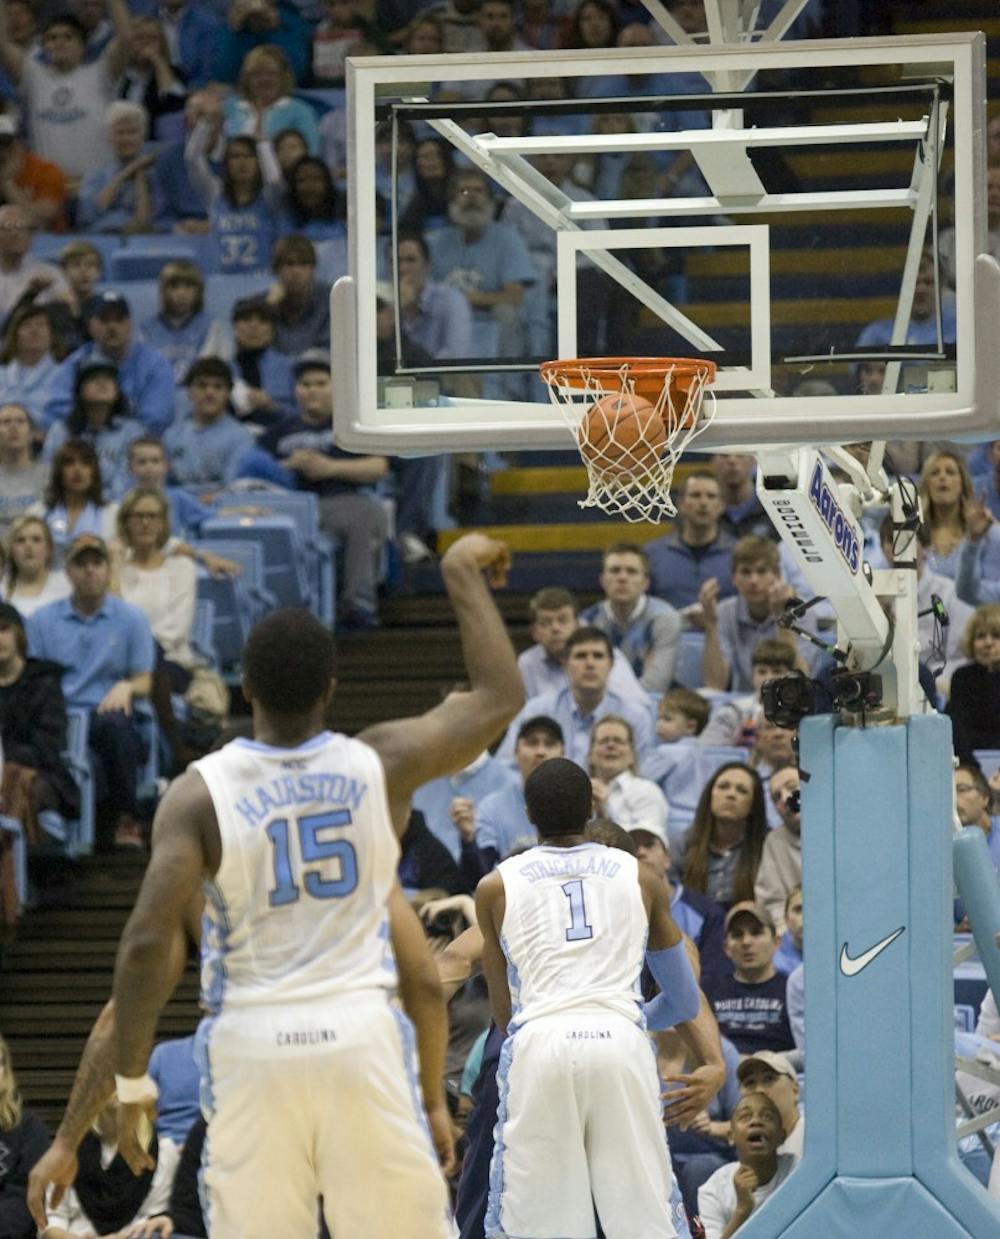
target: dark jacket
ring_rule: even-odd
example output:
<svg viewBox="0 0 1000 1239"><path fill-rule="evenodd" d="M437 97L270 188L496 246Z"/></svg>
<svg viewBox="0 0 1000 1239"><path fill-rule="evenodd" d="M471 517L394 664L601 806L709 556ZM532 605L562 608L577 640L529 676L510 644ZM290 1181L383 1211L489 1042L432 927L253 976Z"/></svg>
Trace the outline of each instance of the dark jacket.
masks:
<svg viewBox="0 0 1000 1239"><path fill-rule="evenodd" d="M969 760L976 750L1000 749L1000 672L991 670L976 663L968 663L957 668L952 677L948 710L952 720L954 750L962 760Z"/></svg>
<svg viewBox="0 0 1000 1239"><path fill-rule="evenodd" d="M80 809L79 791L62 757L67 741L67 720L65 703L61 683L63 668L51 661L28 658L22 676L11 685L0 687L0 736L5 760L40 770L59 797L60 811L69 817L77 817Z"/></svg>
<svg viewBox="0 0 1000 1239"><path fill-rule="evenodd" d="M24 1110L20 1124L10 1130L0 1130L0 1234L6 1239L34 1239L37 1230L26 1205L26 1191L29 1172L49 1147L49 1138L41 1119L29 1110Z"/></svg>
<svg viewBox="0 0 1000 1239"><path fill-rule="evenodd" d="M418 810L412 810L405 833L401 840L401 853L397 872L400 883L405 889L420 890L440 888L450 895L465 892L467 887L449 850L428 828L423 814Z"/></svg>

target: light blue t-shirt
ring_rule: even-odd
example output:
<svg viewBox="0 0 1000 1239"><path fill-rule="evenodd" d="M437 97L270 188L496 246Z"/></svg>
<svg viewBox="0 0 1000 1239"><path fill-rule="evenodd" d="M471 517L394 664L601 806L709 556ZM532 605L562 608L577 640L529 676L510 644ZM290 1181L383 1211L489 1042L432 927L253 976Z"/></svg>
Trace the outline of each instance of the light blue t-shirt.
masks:
<svg viewBox="0 0 1000 1239"><path fill-rule="evenodd" d="M155 659L154 640L147 618L140 609L113 595L108 595L93 615L82 615L69 598L49 604L36 611L27 622L28 645L31 656L57 662L65 667L62 684L67 706L95 709L115 683L139 674L152 672Z"/></svg>
<svg viewBox="0 0 1000 1239"><path fill-rule="evenodd" d="M192 416L175 423L164 433L163 442L168 458L172 478L181 485L227 485L239 475L239 468L244 458L254 447L254 439L246 428L231 415L225 414L212 423L200 426Z"/></svg>
<svg viewBox="0 0 1000 1239"><path fill-rule="evenodd" d="M475 843L480 850L495 849L498 861L505 859L519 846L524 843L534 844L538 842L536 830L528 818L524 799L523 788L519 781L489 795L477 806Z"/></svg>

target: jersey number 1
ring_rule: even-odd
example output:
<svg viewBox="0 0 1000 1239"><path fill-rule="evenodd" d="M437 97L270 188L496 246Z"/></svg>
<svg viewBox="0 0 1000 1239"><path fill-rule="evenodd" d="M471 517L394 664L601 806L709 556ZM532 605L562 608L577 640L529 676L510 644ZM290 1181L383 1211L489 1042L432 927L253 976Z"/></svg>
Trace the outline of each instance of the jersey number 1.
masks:
<svg viewBox="0 0 1000 1239"><path fill-rule="evenodd" d="M570 927L566 930L565 935L567 941L571 942L592 939L594 930L587 920L584 896L584 884L582 879L576 879L562 885L561 889L569 900L571 919Z"/></svg>
<svg viewBox="0 0 1000 1239"><path fill-rule="evenodd" d="M339 864L339 878L323 878L317 869L301 869L299 873L308 895L319 900L341 898L353 892L358 884L356 852L352 843L343 839L320 839L320 832L328 828L346 827L352 823L350 810L336 810L326 813L309 815L293 820L298 833L301 860L305 864L336 860ZM273 908L298 902L301 890L294 874L290 846L290 819L283 818L271 822L265 832L272 845L275 886L269 893L269 905Z"/></svg>

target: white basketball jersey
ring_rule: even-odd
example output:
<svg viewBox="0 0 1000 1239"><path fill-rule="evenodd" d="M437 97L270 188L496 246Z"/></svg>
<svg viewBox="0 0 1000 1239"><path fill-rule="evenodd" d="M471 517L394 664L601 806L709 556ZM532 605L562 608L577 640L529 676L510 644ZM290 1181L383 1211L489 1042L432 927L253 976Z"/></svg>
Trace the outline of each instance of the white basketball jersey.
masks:
<svg viewBox="0 0 1000 1239"><path fill-rule="evenodd" d="M397 974L389 942L387 900L395 878L400 848L391 824L381 759L369 745L325 731L296 749L272 747L241 738L193 764L209 789L217 817L222 846L221 863L213 880L206 883L206 906L202 945L202 1000L210 1011L254 1004L292 1003L332 997L346 992L394 988Z"/></svg>
<svg viewBox="0 0 1000 1239"><path fill-rule="evenodd" d="M504 884L506 904L500 939L507 961L515 1027L537 1017L573 1009L612 1010L641 1022L639 981L648 933L648 919L640 892L637 859L624 851L590 843L569 848L541 845L501 863L498 868Z"/></svg>

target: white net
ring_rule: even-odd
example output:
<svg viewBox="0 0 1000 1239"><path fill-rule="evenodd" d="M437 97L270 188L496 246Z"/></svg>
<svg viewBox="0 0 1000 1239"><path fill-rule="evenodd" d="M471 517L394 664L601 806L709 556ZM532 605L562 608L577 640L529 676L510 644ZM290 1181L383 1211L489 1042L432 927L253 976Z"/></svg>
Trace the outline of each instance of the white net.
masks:
<svg viewBox="0 0 1000 1239"><path fill-rule="evenodd" d="M583 359L575 361L546 363L540 369L553 403L558 406L576 441L588 473L588 493L578 506L597 508L631 522L658 522L677 513L670 494L675 467L688 446L710 423L716 406L710 388L716 370L712 364L668 359Z"/></svg>

